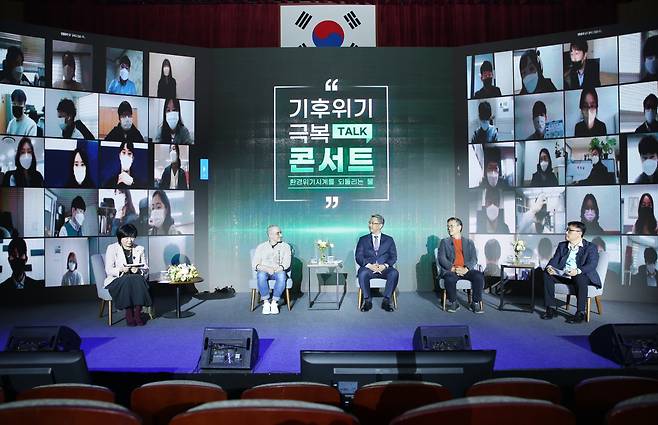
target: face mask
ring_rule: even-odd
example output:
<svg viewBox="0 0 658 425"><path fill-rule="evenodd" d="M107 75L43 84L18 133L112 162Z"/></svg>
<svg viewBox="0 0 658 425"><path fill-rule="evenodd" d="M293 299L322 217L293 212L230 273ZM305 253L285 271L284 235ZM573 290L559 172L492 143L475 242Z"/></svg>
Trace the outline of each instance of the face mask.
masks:
<svg viewBox="0 0 658 425"><path fill-rule="evenodd" d="M163 67L163 73L165 76L169 76L170 72L170 67Z"/></svg>
<svg viewBox="0 0 658 425"><path fill-rule="evenodd" d="M595 164L599 163L599 156L597 155L593 155L592 157L591 155L591 160L593 165L597 165Z"/></svg>
<svg viewBox="0 0 658 425"><path fill-rule="evenodd" d="M591 222L596 218L596 214L595 210L591 209L586 209L584 212L583 217L584 217L586 221Z"/></svg>
<svg viewBox="0 0 658 425"><path fill-rule="evenodd" d="M125 68L121 68L119 74L121 80L126 81L129 79L129 70Z"/></svg>
<svg viewBox="0 0 658 425"><path fill-rule="evenodd" d="M581 68L583 64L583 60L578 60L580 61L572 61L572 67L577 68Z"/></svg>
<svg viewBox="0 0 658 425"><path fill-rule="evenodd" d="M117 211L117 218L119 218L119 216L125 205L125 195L121 194L117 194L114 199L115 207Z"/></svg>
<svg viewBox="0 0 658 425"><path fill-rule="evenodd" d="M545 130L546 124L546 117L542 115L539 115L533 119L534 128L538 133L543 134Z"/></svg>
<svg viewBox="0 0 658 425"><path fill-rule="evenodd" d="M647 264L647 272L652 274L655 273L656 269L656 264L654 263L650 264Z"/></svg>
<svg viewBox="0 0 658 425"><path fill-rule="evenodd" d="M70 81L73 79L75 72L74 68L72 66L68 65L64 66L64 78L66 81Z"/></svg>
<svg viewBox="0 0 658 425"><path fill-rule="evenodd" d="M74 169L73 169L75 181L79 184L83 184L82 183L86 176L86 166L74 166Z"/></svg>
<svg viewBox="0 0 658 425"><path fill-rule="evenodd" d="M9 261L9 264L11 268L14 273L19 274L23 273L25 269L26 260L22 259L18 258L20 259L16 259Z"/></svg>
<svg viewBox="0 0 658 425"><path fill-rule="evenodd" d="M169 128L173 130L178 125L179 119L179 115L177 111L166 112L166 121L169 127Z"/></svg>
<svg viewBox="0 0 658 425"><path fill-rule="evenodd" d="M122 129L126 131L130 129L131 128L133 124L132 117L123 117L121 118L120 119L120 124Z"/></svg>
<svg viewBox="0 0 658 425"><path fill-rule="evenodd" d="M23 66L18 66L13 69L12 73L15 80L20 82L22 80L23 72L24 71Z"/></svg>
<svg viewBox="0 0 658 425"><path fill-rule="evenodd" d="M527 92L530 93L534 93L537 87L538 81L538 74L536 73L530 73L532 74L527 74L523 79L523 84L525 87Z"/></svg>
<svg viewBox="0 0 658 425"><path fill-rule="evenodd" d="M76 222L82 227L85 218L84 213L80 212L78 212L77 214L76 212L75 218Z"/></svg>
<svg viewBox="0 0 658 425"><path fill-rule="evenodd" d="M484 87L488 87L486 88L492 87L493 83L493 79L491 78L487 78L483 80L483 83Z"/></svg>
<svg viewBox="0 0 658 425"><path fill-rule="evenodd" d="M642 164L643 172L648 176L650 176L654 174L658 165L658 160L654 159L647 159L642 162Z"/></svg>
<svg viewBox="0 0 658 425"><path fill-rule="evenodd" d="M68 270L72 272L73 271L75 270L77 265L76 264L75 262L68 262Z"/></svg>
<svg viewBox="0 0 658 425"><path fill-rule="evenodd" d="M653 123L656 118L656 110L652 109L646 109L644 113L645 115L645 119L648 124Z"/></svg>
<svg viewBox="0 0 658 425"><path fill-rule="evenodd" d="M177 161L178 157L177 151L173 150L171 151L170 152L170 159L172 163Z"/></svg>
<svg viewBox="0 0 658 425"><path fill-rule="evenodd" d="M487 179L490 186L494 187L497 185L498 179L498 173L494 172L490 172L488 173L487 174Z"/></svg>
<svg viewBox="0 0 658 425"><path fill-rule="evenodd" d="M21 106L12 106L12 115L18 120L20 120L23 116L24 114L23 109L25 109Z"/></svg>
<svg viewBox="0 0 658 425"><path fill-rule="evenodd" d="M592 126L596 118L596 110L594 109L584 109L586 110L581 110L585 123L591 124Z"/></svg>
<svg viewBox="0 0 658 425"><path fill-rule="evenodd" d="M651 58L645 58L645 69L648 74L656 74L656 62L655 57Z"/></svg>
<svg viewBox="0 0 658 425"><path fill-rule="evenodd" d="M163 209L154 209L152 211L148 221L149 225L155 227L161 227L164 222L165 216L165 210Z"/></svg>
<svg viewBox="0 0 658 425"><path fill-rule="evenodd" d="M494 221L498 216L499 212L499 208L495 205L492 204L487 207L486 208L486 214L489 220L490 221Z"/></svg>
<svg viewBox="0 0 658 425"><path fill-rule="evenodd" d="M547 169L549 164L548 161L541 161L540 163L540 167L543 172L545 172Z"/></svg>
<svg viewBox="0 0 658 425"><path fill-rule="evenodd" d="M67 126L66 122L66 118L64 117L58 117L57 120L59 126L61 130L64 130Z"/></svg>
<svg viewBox="0 0 658 425"><path fill-rule="evenodd" d="M129 170L133 162L133 158L130 156L124 154L120 154L121 170L125 171Z"/></svg>
<svg viewBox="0 0 658 425"><path fill-rule="evenodd" d="M31 154L25 153L20 155L19 160L19 161L21 165L24 169L28 169L31 167L33 158Z"/></svg>

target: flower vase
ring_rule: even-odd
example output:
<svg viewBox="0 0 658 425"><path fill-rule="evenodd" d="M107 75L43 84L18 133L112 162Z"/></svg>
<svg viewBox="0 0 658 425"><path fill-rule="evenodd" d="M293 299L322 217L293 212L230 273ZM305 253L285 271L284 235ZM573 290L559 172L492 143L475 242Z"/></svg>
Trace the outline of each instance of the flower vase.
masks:
<svg viewBox="0 0 658 425"><path fill-rule="evenodd" d="M521 263L521 256L522 252L518 251L514 253L514 260L515 264L517 264Z"/></svg>
<svg viewBox="0 0 658 425"><path fill-rule="evenodd" d="M319 263L324 264L327 262L327 257L326 250L322 249L320 250Z"/></svg>

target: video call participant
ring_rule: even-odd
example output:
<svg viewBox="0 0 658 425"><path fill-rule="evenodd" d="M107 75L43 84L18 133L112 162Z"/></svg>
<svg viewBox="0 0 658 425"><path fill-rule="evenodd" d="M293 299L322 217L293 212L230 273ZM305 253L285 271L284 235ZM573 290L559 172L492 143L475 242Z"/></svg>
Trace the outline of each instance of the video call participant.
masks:
<svg viewBox="0 0 658 425"><path fill-rule="evenodd" d="M638 205L637 217L638 217L633 227L633 234L658 235L658 226L654 211L654 202L652 196L648 193L644 193L640 198Z"/></svg>
<svg viewBox="0 0 658 425"><path fill-rule="evenodd" d="M171 213L171 204L165 191L157 190L153 194L151 200L151 213L148 221L149 227L149 235L177 235L182 233L176 229Z"/></svg>
<svg viewBox="0 0 658 425"><path fill-rule="evenodd" d="M592 185L615 184L615 178L614 173L609 172L606 166L602 163L601 159L603 155L601 147L595 147L590 150L592 168L590 173L586 179L577 182L578 185Z"/></svg>
<svg viewBox="0 0 658 425"><path fill-rule="evenodd" d="M540 54L538 50L531 49L524 52L521 57L519 63L520 74L522 81L522 88L519 94L529 94L550 92L554 92L557 90L550 78L545 78L543 74L543 70L541 62L539 58Z"/></svg>
<svg viewBox="0 0 658 425"><path fill-rule="evenodd" d="M72 53L67 51L63 54L62 59L63 79L58 81L54 82L53 86L54 88L78 91L85 90L81 83L75 80L75 75L76 67L75 58Z"/></svg>
<svg viewBox="0 0 658 425"><path fill-rule="evenodd" d="M15 89L10 95L12 113L13 117L9 122L6 130L7 134L23 136L37 136L37 123L24 113L27 99L24 91L20 89Z"/></svg>
<svg viewBox="0 0 658 425"><path fill-rule="evenodd" d="M504 221L504 208L500 208L501 200L500 190L493 188L485 188L485 201L484 205L477 213L476 217L478 233L510 233L509 227L507 225Z"/></svg>
<svg viewBox="0 0 658 425"><path fill-rule="evenodd" d="M279 313L278 302L286 288L287 278L287 273L291 266L292 254L290 245L283 241L282 232L279 226L275 225L270 225L267 229L268 240L259 244L256 248L252 260L252 269L257 272L257 282L258 290L263 301L262 314L266 315ZM275 284L271 295L270 295L269 279L275 280Z"/></svg>
<svg viewBox="0 0 658 425"><path fill-rule="evenodd" d="M142 320L141 313L142 306L150 306L152 302L149 292L148 282L144 276L148 276L148 269L144 247L136 245L137 229L131 224L121 225L116 234L118 242L108 245L105 256L105 269L107 277L104 282L104 287L108 289L116 308L125 310L126 321L128 326L142 326L146 323Z"/></svg>
<svg viewBox="0 0 658 425"><path fill-rule="evenodd" d="M159 189L190 189L187 180L186 171L181 168L180 151L178 145L171 144L169 148L170 158L170 164L164 169L159 182Z"/></svg>
<svg viewBox="0 0 658 425"><path fill-rule="evenodd" d="M483 177L478 187L485 188L509 189L509 185L506 179L501 174L501 155L500 150L493 148L493 149L484 149L484 166Z"/></svg>
<svg viewBox="0 0 658 425"><path fill-rule="evenodd" d="M140 131L135 126L133 123L133 111L129 101L122 101L119 105L117 111L119 121L117 125L109 132L105 138L108 141L116 141L121 142L128 141L136 143L144 143L144 139Z"/></svg>
<svg viewBox="0 0 658 425"><path fill-rule="evenodd" d="M22 237L16 236L11 239L8 245L8 260L12 273L10 277L0 284L0 291L23 290L32 290L45 287L45 282L35 280L26 275L26 265L28 260L27 249L27 245L25 241Z"/></svg>
<svg viewBox="0 0 658 425"><path fill-rule="evenodd" d="M601 85L600 80L600 74L599 63L595 60L590 60L588 53L588 44L586 40L578 40L571 43L570 48L570 62L568 70L565 73L565 89L577 89L587 87L598 87Z"/></svg>
<svg viewBox="0 0 658 425"><path fill-rule="evenodd" d="M537 165L537 171L532 175L531 186L537 187L558 186L558 180L552 168L552 159L549 150L545 148L541 148L539 155L539 159Z"/></svg>
<svg viewBox="0 0 658 425"><path fill-rule="evenodd" d="M359 267L357 272L358 282L364 297L360 310L367 313L372 307L370 284L370 278L381 278L386 280L381 308L388 312L395 311L389 300L398 285L399 273L393 266L397 260L397 252L394 240L391 236L381 233L386 220L379 214L371 214L368 225L370 233L359 238L355 251L355 259Z"/></svg>
<svg viewBox="0 0 658 425"><path fill-rule="evenodd" d="M140 181L138 176L135 176L132 169L135 153L135 148L133 142L127 141L129 142L122 142L119 149L119 170L116 176L112 177L107 181L105 183L104 187L144 187L144 182Z"/></svg>
<svg viewBox="0 0 658 425"><path fill-rule="evenodd" d="M74 102L70 99L64 98L58 103L57 110L57 115L60 129L62 130L62 137L69 139L78 139L91 140L96 139L81 120L76 120L77 111Z"/></svg>
<svg viewBox="0 0 658 425"><path fill-rule="evenodd" d="M522 233L551 233L550 222L550 218L547 207L547 199L546 195L542 193L535 198L529 205L528 210L521 215L517 227L517 232Z"/></svg>
<svg viewBox="0 0 658 425"><path fill-rule="evenodd" d="M471 143L490 143L497 142L497 128L491 123L492 113L492 109L490 104L488 101L484 101L478 104L478 114L480 125L478 129L474 133L471 139Z"/></svg>
<svg viewBox="0 0 658 425"><path fill-rule="evenodd" d="M86 149L82 147L77 147L71 154L71 161L69 165L70 175L66 187L73 188L96 188L90 174L90 164Z"/></svg>
<svg viewBox="0 0 658 425"><path fill-rule="evenodd" d="M658 258L658 255L655 248L651 247L645 248L643 253L645 264L638 267L638 272L632 275L631 282L632 285L643 287L644 286L653 287L657 287L656 272L656 262Z"/></svg>
<svg viewBox="0 0 658 425"><path fill-rule="evenodd" d="M481 99L488 98L497 97L501 96L501 92L499 88L493 85L493 75L494 77L493 68L491 62L487 60L482 63L480 67L480 78L484 86L479 90L475 92L474 97L476 99Z"/></svg>
<svg viewBox="0 0 658 425"><path fill-rule="evenodd" d="M158 83L157 92L157 98L163 98L168 99L177 98L176 87L176 81L173 75L173 71L169 60L165 58L162 63L161 70L161 76Z"/></svg>
<svg viewBox="0 0 658 425"><path fill-rule="evenodd" d="M15 46L9 46L7 50L5 58L2 63L2 70L0 73L0 83L4 83L18 85L24 85L31 86L32 84L24 74L24 70L23 66L24 62L24 55L21 49Z"/></svg>
<svg viewBox="0 0 658 425"><path fill-rule="evenodd" d="M593 88L586 88L582 90L580 98L579 106L583 120L576 123L574 131L576 137L586 137L607 135L607 131L606 124L597 118L598 108L598 96L596 90Z"/></svg>
<svg viewBox="0 0 658 425"><path fill-rule="evenodd" d="M470 307L474 313L483 313L480 303L482 299L482 293L484 285L484 277L483 273L475 269L477 265L477 254L473 241L467 238L463 238L461 234L463 226L461 220L456 217L450 217L447 222L449 237L441 240L437 254L437 262L440 267L440 276L444 281L445 289L447 293L448 303L446 307L446 312L455 312L461 307L457 301L456 282L461 279L469 280L471 285L473 301Z"/></svg>
<svg viewBox="0 0 658 425"><path fill-rule="evenodd" d="M15 170L6 172L4 176L2 185L6 187L44 187L44 180L42 175L37 169L37 160L31 140L27 137L23 137L18 144L15 159Z"/></svg>
<svg viewBox="0 0 658 425"><path fill-rule="evenodd" d="M115 234L120 227L126 224L134 224L137 222L139 217L134 207L131 193L129 189L116 188L114 195L114 205L116 212L111 224L111 234Z"/></svg>
<svg viewBox="0 0 658 425"><path fill-rule="evenodd" d="M658 183L658 174L657 170L658 160L658 141L654 135L647 135L641 139L638 145L638 149L642 165L643 172L635 179L635 183L641 183L645 184L654 183Z"/></svg>
<svg viewBox="0 0 658 425"><path fill-rule="evenodd" d="M642 50L643 61L644 69L644 73L642 81L654 81L658 79L658 64L656 61L658 54L658 36L655 35L650 37L646 40Z"/></svg>
<svg viewBox="0 0 658 425"><path fill-rule="evenodd" d="M124 55L119 60L118 77L112 80L108 87L107 92L113 94L136 95L137 93L136 87L134 83L130 78L130 72L131 62L128 56Z"/></svg>
<svg viewBox="0 0 658 425"><path fill-rule="evenodd" d="M635 133L658 132L658 122L656 119L657 115L658 103L658 97L652 93L647 96L643 101L643 105L645 121L635 130Z"/></svg>
<svg viewBox="0 0 658 425"><path fill-rule="evenodd" d="M557 317L557 311L555 307L555 284L564 283L575 287L577 302L577 310L574 316L567 319L567 323L582 323L586 317L586 304L589 285L601 288L601 281L596 269L599 257L597 247L592 243L584 239L586 228L584 223L576 221L568 222L568 228L566 232L566 240L559 243L555 252L543 274L544 286L544 297L546 310L540 317L545 320Z"/></svg>
<svg viewBox="0 0 658 425"><path fill-rule="evenodd" d="M64 226L60 229L59 236L64 237L79 237L83 236L82 228L85 217L86 205L82 197L77 196L72 200L71 207L71 214L68 220L65 221Z"/></svg>
<svg viewBox="0 0 658 425"><path fill-rule="evenodd" d="M604 234L605 232L602 228L599 223L600 216L600 212L597 200L593 194L589 193L584 196L581 206L581 211L580 216L582 221L586 224L588 229L590 233L595 234Z"/></svg>
<svg viewBox="0 0 658 425"><path fill-rule="evenodd" d="M545 105L542 101L538 101L534 103L532 110L533 122L533 126L535 130L526 140L543 139L545 138L545 134L547 119L547 110Z"/></svg>
<svg viewBox="0 0 658 425"><path fill-rule="evenodd" d="M67 259L67 270L62 277L61 282L61 286L76 286L85 284L83 280L82 275L77 271L78 265L76 254L73 252L69 252Z"/></svg>
<svg viewBox="0 0 658 425"><path fill-rule="evenodd" d="M500 267L501 247L499 241L496 239L490 239L485 243L484 250L485 257L486 263L485 268L483 273L485 277L485 282L488 277L500 278Z"/></svg>
<svg viewBox="0 0 658 425"><path fill-rule="evenodd" d="M192 143L190 132L183 122L180 110L180 100L173 98L169 99L166 99L164 103L162 124L157 129L156 143L190 144Z"/></svg>

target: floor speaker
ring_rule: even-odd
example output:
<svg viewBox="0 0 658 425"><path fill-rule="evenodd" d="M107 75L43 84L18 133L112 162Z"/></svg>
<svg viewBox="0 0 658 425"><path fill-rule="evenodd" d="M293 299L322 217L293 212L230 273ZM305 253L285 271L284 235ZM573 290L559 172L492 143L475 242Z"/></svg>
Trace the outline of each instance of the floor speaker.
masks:
<svg viewBox="0 0 658 425"><path fill-rule="evenodd" d="M203 350L199 362L199 369L206 370L248 370L253 368L257 362L259 342L258 335L254 328L230 328L208 327L204 329L203 344Z"/></svg>
<svg viewBox="0 0 658 425"><path fill-rule="evenodd" d="M444 351L467 350L471 350L471 343L469 330L468 326L462 325L456 325L454 326L421 326L416 328L413 338L413 349L416 351Z"/></svg>
<svg viewBox="0 0 658 425"><path fill-rule="evenodd" d="M78 350L80 349L81 339L77 333L71 328L64 326L17 326L12 329L6 344L5 351L14 352L37 351L51 351L64 352Z"/></svg>
<svg viewBox="0 0 658 425"><path fill-rule="evenodd" d="M622 365L627 365L658 364L658 324L607 324L597 328L590 334L589 339L590 345L593 352Z"/></svg>

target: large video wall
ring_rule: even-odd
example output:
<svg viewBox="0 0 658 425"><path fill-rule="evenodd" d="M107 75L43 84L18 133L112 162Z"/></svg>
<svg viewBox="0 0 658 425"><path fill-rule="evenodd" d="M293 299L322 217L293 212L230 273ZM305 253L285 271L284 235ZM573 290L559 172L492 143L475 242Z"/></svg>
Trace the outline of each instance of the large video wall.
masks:
<svg viewBox="0 0 658 425"><path fill-rule="evenodd" d="M108 245L116 241L116 229L129 222L138 228L138 244L146 247L151 272L158 273L169 265L194 260L195 198L191 152L195 147L195 77L197 64L195 56L173 54L181 49L148 49L153 43L44 29L30 33L0 32L0 155L0 285L11 279L12 271L24 258L13 258L8 249L12 238L21 237L27 245L26 275L40 286L52 287L94 284L105 277L102 258Z"/></svg>
<svg viewBox="0 0 658 425"><path fill-rule="evenodd" d="M603 292L617 299L641 299L645 296L657 297L655 267L658 244L655 203L658 199L658 122L655 117L658 104L658 30L626 33L599 31L555 36L524 44L522 40L498 44L493 48L478 46L466 55L466 92L461 96L467 103L467 139L460 145L467 148L468 220L486 274L497 277L500 263L508 260L512 254L512 241L522 239L530 246L524 255L544 267L560 241L564 240L567 223L573 220L583 221L588 228L585 238L597 244L600 256L598 272L608 285Z"/></svg>

